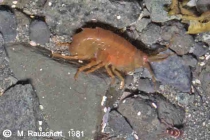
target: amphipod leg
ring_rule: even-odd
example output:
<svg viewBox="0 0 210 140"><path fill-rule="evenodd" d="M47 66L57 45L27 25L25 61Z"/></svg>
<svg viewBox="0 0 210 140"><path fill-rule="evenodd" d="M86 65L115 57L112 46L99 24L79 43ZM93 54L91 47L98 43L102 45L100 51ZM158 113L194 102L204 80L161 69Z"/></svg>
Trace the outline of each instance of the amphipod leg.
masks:
<svg viewBox="0 0 210 140"><path fill-rule="evenodd" d="M117 72L114 66L112 66L112 70L114 73L114 74L118 76L121 81L120 88L121 90L123 88L125 84L124 79L118 71Z"/></svg>
<svg viewBox="0 0 210 140"><path fill-rule="evenodd" d="M85 72L87 74L88 74L95 71L96 70L106 65L103 63L101 63L96 66Z"/></svg>
<svg viewBox="0 0 210 140"><path fill-rule="evenodd" d="M105 65L105 68L108 74L111 78L112 79L111 84L114 84L115 82L115 77L112 72L111 69L107 66L109 65Z"/></svg>
<svg viewBox="0 0 210 140"><path fill-rule="evenodd" d="M74 77L75 79L76 80L78 76L78 74L88 68L92 68L91 67L100 63L100 61L95 61L93 60L88 64L79 68L76 73Z"/></svg>
<svg viewBox="0 0 210 140"><path fill-rule="evenodd" d="M52 53L52 57L60 58L67 59L73 60L71 59L76 60L83 60L88 58L85 56L76 56L78 55L74 56L68 56L62 55L58 53Z"/></svg>
<svg viewBox="0 0 210 140"><path fill-rule="evenodd" d="M150 64L149 63L145 63L144 67L147 68L152 76L152 80L154 84L154 88L156 89L156 81L155 76Z"/></svg>

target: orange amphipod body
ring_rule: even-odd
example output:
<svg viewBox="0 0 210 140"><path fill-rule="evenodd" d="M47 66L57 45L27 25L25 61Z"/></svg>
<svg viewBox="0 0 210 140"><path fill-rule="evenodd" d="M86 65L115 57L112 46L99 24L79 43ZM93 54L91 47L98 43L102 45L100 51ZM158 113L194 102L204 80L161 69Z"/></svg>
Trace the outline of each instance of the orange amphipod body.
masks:
<svg viewBox="0 0 210 140"><path fill-rule="evenodd" d="M102 29L98 27L94 29L90 28L84 28L83 31L73 36L73 40L72 43L58 43L61 45L69 45L69 50L71 54L70 56L64 56L57 53L53 53L52 56L66 59L87 60L91 61L90 63L78 69L77 73L75 75L75 80L78 76L79 72L89 69L86 73L90 73L102 67L105 67L108 74L112 79L112 84L114 81L114 75L118 76L122 82L121 83L121 88L124 87L124 79L119 72L119 71L127 73L133 71L137 68L144 67L148 69L152 75L154 82L155 80L154 75L148 61L154 61L161 60L167 57L160 55L149 57L143 52L134 47L132 44L120 36L110 31Z"/></svg>

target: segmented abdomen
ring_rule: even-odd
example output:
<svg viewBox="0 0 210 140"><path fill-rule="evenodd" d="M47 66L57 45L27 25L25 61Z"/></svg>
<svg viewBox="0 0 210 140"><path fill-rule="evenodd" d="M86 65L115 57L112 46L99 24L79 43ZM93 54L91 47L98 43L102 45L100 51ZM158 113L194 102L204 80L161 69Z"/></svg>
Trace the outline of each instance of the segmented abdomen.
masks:
<svg viewBox="0 0 210 140"><path fill-rule="evenodd" d="M76 53L79 55L91 54L91 57L95 57L99 59L102 59L102 61L110 64L113 65L120 70L124 67L132 65L134 60L135 53L137 50L133 45L123 38L117 35L110 31L99 28L92 29L90 28L84 28L82 32L77 34L73 37L73 41L70 47L70 52Z"/></svg>

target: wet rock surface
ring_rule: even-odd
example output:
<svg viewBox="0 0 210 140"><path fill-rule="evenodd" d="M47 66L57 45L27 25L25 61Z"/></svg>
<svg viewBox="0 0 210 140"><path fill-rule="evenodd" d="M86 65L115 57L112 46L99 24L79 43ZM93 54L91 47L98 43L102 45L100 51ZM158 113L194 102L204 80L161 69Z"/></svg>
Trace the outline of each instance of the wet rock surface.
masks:
<svg viewBox="0 0 210 140"><path fill-rule="evenodd" d="M204 12L209 10L210 8L210 2L207 0L199 0L197 1L196 2L196 7L199 12Z"/></svg>
<svg viewBox="0 0 210 140"><path fill-rule="evenodd" d="M150 79L139 79L138 82L138 90L143 91L148 93L152 93L155 92L153 85L154 87L154 85Z"/></svg>
<svg viewBox="0 0 210 140"><path fill-rule="evenodd" d="M196 67L197 63L198 62L196 58L195 58L191 55L183 55L182 58L185 63L185 65L192 67Z"/></svg>
<svg viewBox="0 0 210 140"><path fill-rule="evenodd" d="M210 43L210 33L208 32L204 33L202 33L196 36L196 40L204 42L208 44L209 47Z"/></svg>
<svg viewBox="0 0 210 140"><path fill-rule="evenodd" d="M46 18L46 21L50 28L57 34L62 34L73 35L74 31L77 29L82 27L87 22L89 22L94 21L103 23L110 24L118 28L122 28L127 26L129 25L138 19L140 11L140 8L137 1L122 1L124 2L116 1L103 0L93 1L73 1L63 0L59 2L47 1L48 4L46 4L44 9ZM48 3L52 3L51 5ZM61 23L59 24L56 23Z"/></svg>
<svg viewBox="0 0 210 140"><path fill-rule="evenodd" d="M7 8L9 7L4 6L0 6L0 31L2 34L4 38L5 42L7 42L15 40L16 34L16 30L17 26L16 22L16 18L15 16L10 9Z"/></svg>
<svg viewBox="0 0 210 140"><path fill-rule="evenodd" d="M111 132L114 133L109 135L119 136L117 135L126 136L131 135L133 130L132 129L131 127L123 116L116 111L113 111L109 113L109 115L108 124L109 124L106 128L105 132L108 131L113 131Z"/></svg>
<svg viewBox="0 0 210 140"><path fill-rule="evenodd" d="M194 42L193 37L185 33L186 31L183 25L178 22L174 21L168 21L170 22L166 22L164 26L162 27L162 31L161 36L163 40L169 41L169 47L179 55L183 55L188 53L190 50L192 46L193 48Z"/></svg>
<svg viewBox="0 0 210 140"><path fill-rule="evenodd" d="M13 45L11 46L7 46L7 50L10 61L10 66L13 72L18 79L23 80L30 81L34 87L36 91L40 101L40 103L43 107L43 113L50 128L55 131L62 131L63 135L66 139L70 139L68 132L71 129L78 130L84 133L85 138L92 139L94 136L95 127L97 124L98 116L100 116L100 103L101 97L108 87L107 83L105 83L105 79L93 75L85 76L82 72L76 82L73 78L77 68L74 68L69 65L64 65L53 60L47 57L50 53L49 51L45 50L39 52L36 47L33 47L29 45ZM47 56L42 56L41 52L45 54Z"/></svg>
<svg viewBox="0 0 210 140"><path fill-rule="evenodd" d="M174 126L181 126L182 128L184 117L185 117L185 113L183 108L173 104L165 98L159 94L153 94L147 95L143 94L139 93L141 94L136 95L136 97L129 97L122 101L119 105L118 109L110 112L108 120L108 124L105 129L105 133L109 133L109 137L116 137L118 136L124 138L129 139L131 136L135 138L137 137L142 139L149 140L156 139L161 137L161 135L167 134L165 133L166 129L167 129Z"/></svg>
<svg viewBox="0 0 210 140"><path fill-rule="evenodd" d="M184 64L184 62L180 57L176 56L171 56L165 60L161 62L157 62L151 63L153 69L156 76L156 79L160 81L164 84L168 84L171 85L176 88L180 91L185 92L190 92L191 88L191 82L192 78L190 72L190 68Z"/></svg>
<svg viewBox="0 0 210 140"><path fill-rule="evenodd" d="M142 19L137 21L136 26L136 30L140 32L143 32L141 31L147 27L147 26L151 21L151 20L146 18L142 18Z"/></svg>
<svg viewBox="0 0 210 140"><path fill-rule="evenodd" d="M170 0L158 1L149 0L145 0L145 3L147 8L150 12L151 14L150 16L152 21L155 22L165 22L174 18L176 17L169 17L168 18L167 13L164 9L163 11L165 5L167 5L171 3L171 1Z"/></svg>
<svg viewBox="0 0 210 140"><path fill-rule="evenodd" d="M50 35L50 31L49 31L48 27L45 22L37 20L33 21L30 25L30 31L29 29L30 35L29 33L30 40L34 41L35 42L40 44L44 44L49 42Z"/></svg>
<svg viewBox="0 0 210 140"><path fill-rule="evenodd" d="M210 78L210 68L208 65L205 70L204 70L200 73L200 77L202 84L202 86L203 90L207 93L205 94L210 94L209 91L209 87L210 89L209 84L210 86L210 80L209 82Z"/></svg>
<svg viewBox="0 0 210 140"><path fill-rule="evenodd" d="M142 32L140 37L142 42L148 45L151 45L155 43L162 38L160 38L161 28L157 25L153 24L149 24L147 28L143 31Z"/></svg>
<svg viewBox="0 0 210 140"><path fill-rule="evenodd" d="M44 11L42 11L44 7L45 3L46 5L47 0L35 0L37 1L31 0L25 0L14 2L14 0L5 0L7 1L3 1L2 4L6 5L10 5L8 6L15 8L13 7L17 8L16 7L20 9L22 9L27 13L36 15L39 14L41 14L42 16L43 12Z"/></svg>
<svg viewBox="0 0 210 140"><path fill-rule="evenodd" d="M12 139L29 139L27 136L28 130L30 130L36 132L39 130L39 126L38 121L39 121L43 122L43 116L40 114L39 101L31 85L29 84L23 85L19 84L12 87L10 88L1 96L0 101L1 101L0 106L1 116L0 114L1 126L0 131L2 132L7 129L11 130L12 134L11 140ZM18 131L21 133L22 130L24 135L22 137L18 137ZM41 130L45 131L44 126L45 128L44 123L40 126L44 129ZM38 140L39 138L34 137L33 140ZM6 138L1 135L0 138L2 139Z"/></svg>
<svg viewBox="0 0 210 140"><path fill-rule="evenodd" d="M0 115L4 124L0 128L3 132L4 126L9 125L11 130L15 131L21 127L25 130L30 129L37 131L63 131L63 137L53 137L50 139L74 139L66 132L77 130L84 133L84 137L80 137L81 140L91 139L98 140L109 138L112 140L122 139L131 140L139 139L154 140L173 140L172 136L166 130L176 130L184 133L179 139L187 140L192 139L202 140L210 139L209 130L210 126L209 117L209 109L210 95L209 82L210 38L208 32L195 35L186 34L187 24L181 22L178 17L167 16L167 5L171 3L171 0L163 1L156 1L148 0L144 1L112 0L63 1L41 0L32 1L28 0L17 1L11 0L0 1L0 4L7 5L0 8L0 29L1 33L0 40L0 92L4 94L0 98L2 104L0 108L4 113ZM82 27L93 27L99 26L120 34L125 33L125 38L135 44L137 48L141 49L141 43L136 43L142 41L151 54L157 50L161 50L167 46L170 51L167 51L174 54L163 61L151 63L157 81L155 89L148 70L144 68L139 68L127 76L125 89L119 90L119 81L117 77L116 83L109 87L110 81L106 73L101 69L89 75L80 74L76 82L73 77L78 67L85 65L87 62L67 61L49 58L49 54L53 51L70 55L67 46L55 46L56 42L71 42L72 35L80 31ZM46 24L41 23L38 27L34 26L35 35L39 34L37 42L32 35L30 23L35 20L43 20ZM205 0L197 1L197 9L204 12L208 6ZM40 120L42 121L41 113L45 115L41 126ZM44 30L39 31L40 25L44 25ZM29 139L47 139L45 138L31 137ZM4 120L8 115L10 119L10 122ZM27 121L23 125L21 118ZM37 109L38 104L40 104L41 110ZM16 113L14 109L22 111ZM4 139L3 135L0 135L0 139ZM27 44L35 45L36 47L33 47ZM34 40L36 43L29 41ZM170 20L175 18L178 20ZM38 42L41 46L37 46Z"/></svg>
<svg viewBox="0 0 210 140"><path fill-rule="evenodd" d="M3 37L0 33L0 47L1 53L0 55L1 59L0 63L2 67L1 68L1 74L0 80L1 94L0 101L1 99L0 107L1 113L0 118L1 122L1 126L0 131L2 132L7 129L9 129L12 133L11 139L28 139L27 134L29 129L30 130L36 132L38 132L40 128L44 131L46 131L48 127L45 121L41 111L39 107L39 99L36 94L31 84L19 82L18 83L18 79L15 78L9 66L9 61L7 54L5 50L5 46ZM20 137L17 136L18 132L18 130L21 134L23 131L23 135L24 136ZM42 137L38 138L35 137L31 139L35 140L42 139ZM5 139L5 138L1 133L0 138L1 139ZM41 126L39 123L37 122L41 122Z"/></svg>
<svg viewBox="0 0 210 140"><path fill-rule="evenodd" d="M8 88L14 84L18 81L14 76L10 68L9 67L9 60L7 55L6 54L5 46L4 41L2 34L0 34L0 59L1 57L0 62L1 65L0 74L1 72L0 77L0 88L1 86L0 90L2 94L7 88Z"/></svg>
<svg viewBox="0 0 210 140"><path fill-rule="evenodd" d="M139 138L148 139L156 138L158 136L154 135L158 132L155 132L154 131L158 129L158 127L160 124L157 118L157 115L154 108L153 108L143 100L138 98L136 99L126 99L124 103L119 106L119 112L120 112L126 117L133 129L133 130L137 132ZM149 130L153 132L153 133L148 134ZM140 126L145 126L143 127L138 127Z"/></svg>
<svg viewBox="0 0 210 140"><path fill-rule="evenodd" d="M164 121L168 123L173 125L174 126L179 126L183 125L183 121L185 117L185 112L183 108L177 105L172 104L172 103L162 96L159 95L159 94L155 94L151 97L150 98L151 100L156 103L157 107L157 111L158 117L159 119Z"/></svg>
<svg viewBox="0 0 210 140"><path fill-rule="evenodd" d="M207 53L208 49L207 45L204 44L206 43L200 42L196 43L195 43L192 49L192 53L197 57L199 58L200 57Z"/></svg>

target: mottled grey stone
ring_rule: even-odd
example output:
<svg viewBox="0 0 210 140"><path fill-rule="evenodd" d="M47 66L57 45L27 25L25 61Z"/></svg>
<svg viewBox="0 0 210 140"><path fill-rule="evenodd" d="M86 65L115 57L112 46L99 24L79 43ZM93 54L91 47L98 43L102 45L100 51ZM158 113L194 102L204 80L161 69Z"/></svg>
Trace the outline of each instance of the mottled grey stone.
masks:
<svg viewBox="0 0 210 140"><path fill-rule="evenodd" d="M131 127L122 115L121 115L117 112L115 111L113 111L109 113L109 117L107 129L106 127L105 131L106 129L105 133L111 133L110 131L112 130L113 131L111 135L117 136L120 135L124 137L128 136L128 135L132 134L132 130L133 131Z"/></svg>
<svg viewBox="0 0 210 140"><path fill-rule="evenodd" d="M140 32L147 27L147 26L151 21L151 19L143 18L142 19L137 21L135 27L136 25L136 30Z"/></svg>
<svg viewBox="0 0 210 140"><path fill-rule="evenodd" d="M151 63L153 71L154 71L156 79L162 83L165 84L170 85L174 87L180 91L185 92L190 92L191 88L191 80L192 82L191 72L190 68L185 63L179 56L174 55L167 58L167 59L160 62L153 62Z"/></svg>
<svg viewBox="0 0 210 140"><path fill-rule="evenodd" d="M17 1L16 5L15 3L14 5L14 0L5 0L4 3L4 5L7 5L11 7L11 6L15 5L17 8L22 9L24 9L22 10L30 15L37 15L42 13L43 14L42 10L47 1L48 0L25 0Z"/></svg>
<svg viewBox="0 0 210 140"><path fill-rule="evenodd" d="M50 128L55 131L62 131L64 136L69 139L69 136L67 132L71 129L75 130L84 131L84 137L82 138L90 139L94 137L93 132L98 124L97 120L101 119L100 116L100 104L102 97L105 93L108 88L109 81L102 77L102 78L92 74L86 75L81 72L78 78L75 82L74 75L77 69L74 64L60 63L55 61L51 58L44 56L41 52L48 55L52 52L46 50L42 50L38 46L34 47L25 45L13 45L7 47L7 49L10 61L10 65L16 77L21 80L27 79L30 80L35 89L40 101L44 108L43 112L45 115L46 120Z"/></svg>
<svg viewBox="0 0 210 140"><path fill-rule="evenodd" d="M161 35L160 37L161 31L161 29L158 25L154 24L150 23L152 24L149 24L145 30L143 30L140 36L141 41L146 44L149 45L151 45L155 43L159 40L161 40Z"/></svg>
<svg viewBox="0 0 210 140"><path fill-rule="evenodd" d="M171 0L145 0L146 5L148 10L149 10L151 14L150 15L152 21L155 22L163 22L176 18L173 16L168 16L168 13L164 8L165 5L169 5L171 2Z"/></svg>
<svg viewBox="0 0 210 140"><path fill-rule="evenodd" d="M185 116L185 112L184 108L181 107L177 105L173 104L163 96L159 94L152 94L154 95L149 98L157 105L157 108L158 118L167 123L172 125L179 126L183 125L183 123Z"/></svg>
<svg viewBox="0 0 210 140"><path fill-rule="evenodd" d="M30 25L30 34L29 32L30 40L31 40L35 42L40 44L44 44L48 42L49 42L50 34L49 28L48 27L45 22L37 20L33 21Z"/></svg>
<svg viewBox="0 0 210 140"><path fill-rule="evenodd" d="M139 79L138 82L138 90L143 91L148 93L152 93L155 92L154 87L154 82L153 84L152 80L146 79Z"/></svg>
<svg viewBox="0 0 210 140"><path fill-rule="evenodd" d="M17 82L17 79L14 77L12 72L9 66L9 62L8 58L6 54L4 40L2 34L0 34L0 66L1 64L0 73L0 92L4 92L7 88L11 86Z"/></svg>
<svg viewBox="0 0 210 140"><path fill-rule="evenodd" d="M134 78L140 78L138 77L148 78L152 78L152 77L149 71L147 70L149 69L144 68L140 67L142 68L137 68L134 73Z"/></svg>
<svg viewBox="0 0 210 140"><path fill-rule="evenodd" d="M185 65L192 67L196 67L198 60L197 62L197 58L196 60L192 55L183 55L182 58L185 63Z"/></svg>
<svg viewBox="0 0 210 140"><path fill-rule="evenodd" d="M134 79L133 75L127 75L125 78L125 83L127 86L131 85L132 82L133 84L133 77Z"/></svg>
<svg viewBox="0 0 210 140"><path fill-rule="evenodd" d="M210 45L210 32L206 32L204 33L200 33L196 36L196 40L199 41L200 41L204 42L208 44L209 47Z"/></svg>
<svg viewBox="0 0 210 140"><path fill-rule="evenodd" d="M201 80L201 84L203 91L204 89L205 94L206 94L210 95L210 91L209 93L210 89L210 65L208 64L205 69L202 70L199 76L199 79Z"/></svg>
<svg viewBox="0 0 210 140"><path fill-rule="evenodd" d="M105 24L109 24L113 26L118 28L122 28L127 26L134 22L138 19L140 12L140 7L137 1L136 0L132 1L124 1L122 2L118 1L100 0L92 1L94 0L82 1L78 0L72 1L66 0L62 0L59 2L60 3L51 1L52 5L45 5L45 10L44 8L46 18L46 22L52 30L58 34L62 34L73 35L75 30L82 27L84 25L88 22L94 21ZM49 0L46 2L50 2Z"/></svg>
<svg viewBox="0 0 210 140"><path fill-rule="evenodd" d="M196 7L199 12L203 13L209 10L210 10L210 1L208 0L196 0Z"/></svg>
<svg viewBox="0 0 210 140"><path fill-rule="evenodd" d="M191 80L192 80L190 67L188 66L195 66L197 62L198 61L194 58L189 61L185 62L185 59L176 55L173 55L162 61L158 62L150 62L153 71L155 75L156 80L166 85L170 85L183 92L190 92L191 86ZM137 85L135 84L139 85L135 87L139 88L137 89L147 92L152 92L154 89L153 85L154 85L152 81L148 79L139 79L142 78L152 78L151 74L148 70L147 68L140 68L136 69L133 75L134 76L129 76L126 80L126 85L132 84ZM169 50L163 53L169 54L173 53ZM156 82L156 86L160 85L158 84L160 83ZM136 81L132 79L137 79L137 83Z"/></svg>
<svg viewBox="0 0 210 140"><path fill-rule="evenodd" d="M186 93L178 93L176 97L177 98L177 102L181 105L188 106L193 103L194 99L194 96Z"/></svg>
<svg viewBox="0 0 210 140"><path fill-rule="evenodd" d="M192 53L197 57L199 57L207 53L207 52L209 48L208 49L207 45L204 45L206 44L202 42L198 42L196 43L195 43L192 49L193 50Z"/></svg>
<svg viewBox="0 0 210 140"><path fill-rule="evenodd" d="M186 34L186 31L184 27L181 23L173 21L169 22L167 22L162 28L161 37L162 39L167 41L171 44L169 44L170 49L174 50L178 55L188 54L191 48L194 44L195 43L193 37L190 35Z"/></svg>
<svg viewBox="0 0 210 140"><path fill-rule="evenodd" d="M27 137L28 130L38 132L38 121L44 121L41 117L39 106L39 101L31 85L29 84L25 84L27 85L16 85L7 90L0 98L0 126L0 132L2 133L3 131L7 129L11 130L12 134L11 139L15 139L17 140L21 139L25 140L29 139L33 140L37 140L40 138L34 137ZM23 131L24 136L20 137L17 136L18 131ZM0 139L6 139L0 134Z"/></svg>
<svg viewBox="0 0 210 140"><path fill-rule="evenodd" d="M7 42L15 40L16 36L17 32L16 34L16 29L17 27L15 15L7 8L2 6L0 6L0 31L2 34L4 38L5 42Z"/></svg>
<svg viewBox="0 0 210 140"><path fill-rule="evenodd" d="M151 140L156 138L158 134L161 134L162 129L159 122L155 108L152 107L146 100L139 98L128 98L121 104L120 105L118 111L126 118L132 127L133 129L137 134L139 138L144 139Z"/></svg>

